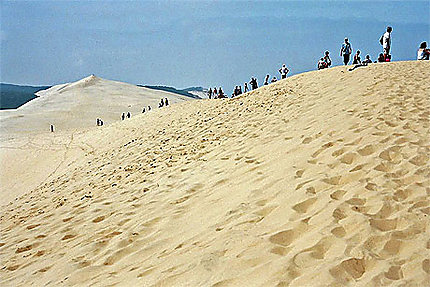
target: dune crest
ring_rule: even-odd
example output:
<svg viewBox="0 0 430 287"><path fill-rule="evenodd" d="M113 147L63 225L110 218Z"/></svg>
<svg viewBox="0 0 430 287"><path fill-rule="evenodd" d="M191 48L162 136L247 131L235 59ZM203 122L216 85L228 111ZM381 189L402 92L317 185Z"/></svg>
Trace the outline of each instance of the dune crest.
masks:
<svg viewBox="0 0 430 287"><path fill-rule="evenodd" d="M83 155L68 157L68 165L54 173L37 188L2 207L0 251L4 267L0 270L1 286L55 285L82 286L374 286L424 286L429 283L430 169L429 162L430 86L430 62L396 62L387 64L373 64L350 73L341 67L301 74L265 87L235 99L186 102L101 129L76 134L69 145L83 147Z"/></svg>

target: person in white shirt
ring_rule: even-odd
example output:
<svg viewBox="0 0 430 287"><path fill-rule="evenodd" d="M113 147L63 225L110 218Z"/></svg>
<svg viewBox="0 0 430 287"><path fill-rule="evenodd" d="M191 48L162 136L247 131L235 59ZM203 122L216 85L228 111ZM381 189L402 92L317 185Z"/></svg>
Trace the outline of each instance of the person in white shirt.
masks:
<svg viewBox="0 0 430 287"><path fill-rule="evenodd" d="M388 26L386 31L381 38L380 41L383 46L384 54L388 55L390 54L391 42L391 37L392 27Z"/></svg>

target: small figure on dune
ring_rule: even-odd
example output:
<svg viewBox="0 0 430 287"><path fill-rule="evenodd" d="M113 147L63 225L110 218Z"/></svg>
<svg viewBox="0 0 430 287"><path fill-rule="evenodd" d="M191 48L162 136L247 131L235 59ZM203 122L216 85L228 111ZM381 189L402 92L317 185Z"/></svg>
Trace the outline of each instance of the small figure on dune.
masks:
<svg viewBox="0 0 430 287"><path fill-rule="evenodd" d="M163 99L161 99L158 105L158 108L160 108L164 106L164 104Z"/></svg>
<svg viewBox="0 0 430 287"><path fill-rule="evenodd" d="M274 76L271 81L271 83L273 83L277 82L277 78Z"/></svg>
<svg viewBox="0 0 430 287"><path fill-rule="evenodd" d="M356 53L353 58L353 62L352 64L356 65L360 65L361 63L360 50L357 50Z"/></svg>
<svg viewBox="0 0 430 287"><path fill-rule="evenodd" d="M264 85L268 85L269 83L269 77L271 76L267 75L266 76L264 81Z"/></svg>
<svg viewBox="0 0 430 287"><path fill-rule="evenodd" d="M380 53L377 59L377 62L382 63L380 62L385 62L385 58L383 53Z"/></svg>
<svg viewBox="0 0 430 287"><path fill-rule="evenodd" d="M122 113L121 118L123 121L125 118L125 113Z"/></svg>
<svg viewBox="0 0 430 287"><path fill-rule="evenodd" d="M96 124L98 126L100 126L100 121L97 117Z"/></svg>
<svg viewBox="0 0 430 287"><path fill-rule="evenodd" d="M208 99L211 99L212 93L212 88L209 88L208 93L207 91L208 97Z"/></svg>
<svg viewBox="0 0 430 287"><path fill-rule="evenodd" d="M288 75L289 70L286 66L286 64L283 64L281 68L280 67L279 72L281 75L281 79L283 79L287 78L287 73Z"/></svg>
<svg viewBox="0 0 430 287"><path fill-rule="evenodd" d="M381 45L383 46L383 50L384 54L389 55L390 55L391 41L391 37L392 27L388 26L385 33L381 36L380 40L379 40Z"/></svg>
<svg viewBox="0 0 430 287"><path fill-rule="evenodd" d="M151 106L148 106L148 113L151 109Z"/></svg>
<svg viewBox="0 0 430 287"><path fill-rule="evenodd" d="M237 96L243 93L242 92L241 86L235 86L235 88L232 94L232 98L233 97Z"/></svg>
<svg viewBox="0 0 430 287"><path fill-rule="evenodd" d="M226 96L225 96L223 91L221 87L218 89L218 98L226 98Z"/></svg>
<svg viewBox="0 0 430 287"><path fill-rule="evenodd" d="M129 112L127 112L127 118L131 118L131 113Z"/></svg>
<svg viewBox="0 0 430 287"><path fill-rule="evenodd" d="M252 77L250 81L250 83L252 90L254 90L258 88L258 86L257 79L254 77Z"/></svg>
<svg viewBox="0 0 430 287"><path fill-rule="evenodd" d="M326 68L327 68L327 64L324 60L324 58L320 58L320 60L318 62L317 66L318 70L320 70Z"/></svg>
<svg viewBox="0 0 430 287"><path fill-rule="evenodd" d="M50 127L50 131L53 132L54 132L54 125L51 124Z"/></svg>
<svg viewBox="0 0 430 287"><path fill-rule="evenodd" d="M331 66L332 62L330 56L329 57L330 52L329 51L325 51L325 53L324 58L323 58L327 65L327 68Z"/></svg>
<svg viewBox="0 0 430 287"><path fill-rule="evenodd" d="M360 64L355 65L354 67L349 69L349 71L353 71L355 69L359 67L367 66L368 64L372 63L372 60L370 59L370 55L366 55L365 60L364 59L361 63L360 61Z"/></svg>
<svg viewBox="0 0 430 287"><path fill-rule="evenodd" d="M103 126L104 122L100 119L99 120L100 126Z"/></svg>
<svg viewBox="0 0 430 287"><path fill-rule="evenodd" d="M249 91L248 84L249 83L244 83L244 93L247 93Z"/></svg>
<svg viewBox="0 0 430 287"><path fill-rule="evenodd" d="M332 63L331 59L329 55L329 51L325 51L324 56L324 57L319 60L317 66L318 70L328 68L330 67Z"/></svg>
<svg viewBox="0 0 430 287"><path fill-rule="evenodd" d="M168 98L165 98L164 102L166 107L167 105L168 107L169 103Z"/></svg>
<svg viewBox="0 0 430 287"><path fill-rule="evenodd" d="M427 48L427 44L426 42L422 42L420 45L420 46L417 53L417 60L429 60L430 58L430 49Z"/></svg>
<svg viewBox="0 0 430 287"><path fill-rule="evenodd" d="M213 90L213 99L216 99L218 96L217 88L215 87Z"/></svg>
<svg viewBox="0 0 430 287"><path fill-rule="evenodd" d="M349 42L348 38L346 38L345 37L344 42L341 47L340 54L341 58L343 55L343 59L344 65L348 65L348 64L350 60L350 55L352 54L352 50L351 45Z"/></svg>
<svg viewBox="0 0 430 287"><path fill-rule="evenodd" d="M145 106L142 111L142 113L145 113Z"/></svg>

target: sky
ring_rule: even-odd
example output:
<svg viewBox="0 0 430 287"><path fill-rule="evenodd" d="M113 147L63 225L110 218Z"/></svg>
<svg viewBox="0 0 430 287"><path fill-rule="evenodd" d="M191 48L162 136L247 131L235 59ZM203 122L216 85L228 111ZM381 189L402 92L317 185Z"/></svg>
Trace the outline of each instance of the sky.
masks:
<svg viewBox="0 0 430 287"><path fill-rule="evenodd" d="M368 53L374 61L382 49L378 41L388 25L392 26L392 60L415 60L419 44L423 41L430 42L430 1L214 1L12 1L0 0L0 82L33 85L52 85L79 80L91 74L104 78L136 84L173 86L179 88L194 86L212 87L221 86L228 91L256 76L261 84L266 73L279 78L278 70L284 62L294 75L316 69L317 62L326 49L330 51L334 65L340 65L342 60L339 51L344 38L348 37L354 50L359 49L364 57Z"/></svg>

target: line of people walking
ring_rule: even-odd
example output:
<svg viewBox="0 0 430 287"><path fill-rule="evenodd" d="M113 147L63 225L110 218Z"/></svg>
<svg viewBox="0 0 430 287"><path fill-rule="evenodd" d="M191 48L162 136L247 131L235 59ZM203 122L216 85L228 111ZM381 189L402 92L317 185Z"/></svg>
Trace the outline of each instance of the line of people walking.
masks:
<svg viewBox="0 0 430 287"><path fill-rule="evenodd" d="M243 87L244 87L242 91L242 85L236 85L231 96L232 98L256 89L258 88L258 82L257 78L253 76L251 78L249 82L245 82ZM215 88L209 88L208 92L207 93L209 99L214 99L225 98L227 97L220 86L217 90L216 86ZM283 64L281 68L278 70L281 76L281 79L285 79L290 70L286 67L286 64ZM271 75L267 74L264 79L263 85L268 85L271 83L277 82L277 79L275 75L270 81L270 76Z"/></svg>

